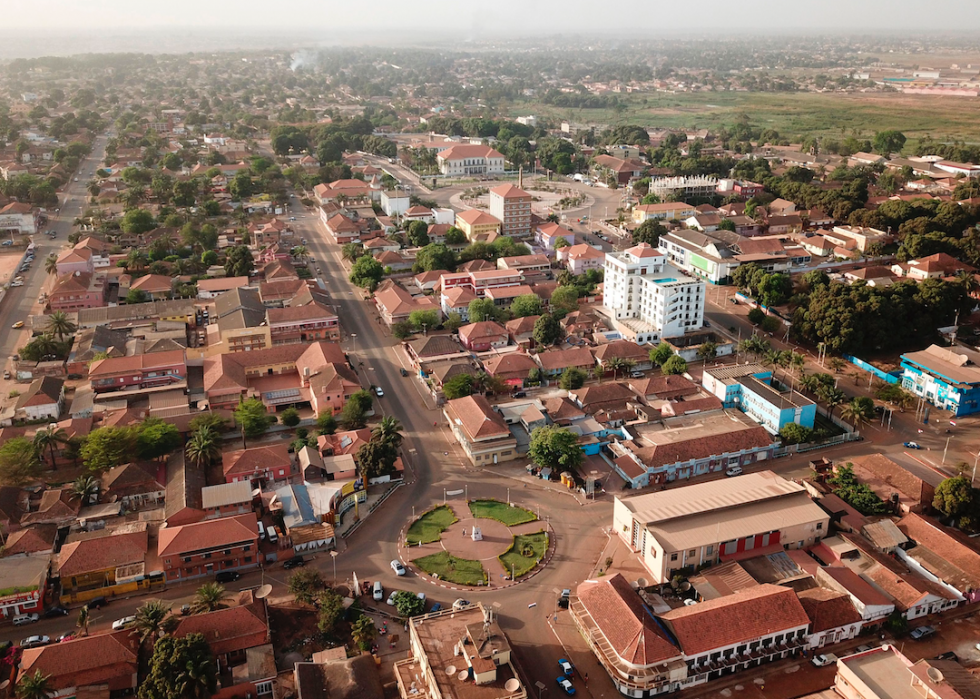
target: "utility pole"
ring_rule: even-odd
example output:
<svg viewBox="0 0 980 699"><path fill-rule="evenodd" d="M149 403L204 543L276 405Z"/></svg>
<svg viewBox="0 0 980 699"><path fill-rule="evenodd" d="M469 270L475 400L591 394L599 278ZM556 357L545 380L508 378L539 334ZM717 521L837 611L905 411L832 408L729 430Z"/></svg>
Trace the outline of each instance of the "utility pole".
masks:
<svg viewBox="0 0 980 699"><path fill-rule="evenodd" d="M946 443L943 454L942 464L945 464L945 461L949 444L951 439L951 436L947 438Z"/></svg>

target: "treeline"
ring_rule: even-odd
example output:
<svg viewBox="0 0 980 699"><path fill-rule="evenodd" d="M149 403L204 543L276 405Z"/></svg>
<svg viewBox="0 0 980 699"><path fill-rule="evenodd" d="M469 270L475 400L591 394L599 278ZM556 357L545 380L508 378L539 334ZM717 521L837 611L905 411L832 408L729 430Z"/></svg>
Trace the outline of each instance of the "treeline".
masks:
<svg viewBox="0 0 980 699"><path fill-rule="evenodd" d="M606 95L596 95L585 93L568 93L552 89L544 94L543 103L563 108L586 109L601 109L616 108L621 103L618 97Z"/></svg>

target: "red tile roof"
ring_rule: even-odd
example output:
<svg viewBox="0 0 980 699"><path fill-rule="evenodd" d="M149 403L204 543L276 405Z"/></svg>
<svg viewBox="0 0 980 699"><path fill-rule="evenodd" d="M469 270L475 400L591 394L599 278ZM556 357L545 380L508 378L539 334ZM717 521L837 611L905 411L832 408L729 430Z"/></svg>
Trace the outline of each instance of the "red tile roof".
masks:
<svg viewBox="0 0 980 699"><path fill-rule="evenodd" d="M799 600L811 622L811 632L815 633L829 630L847 625L861 622L862 618L851 602L848 594L817 587L798 592Z"/></svg>
<svg viewBox="0 0 980 699"><path fill-rule="evenodd" d="M205 638L216 657L266 644L269 640L269 631L264 600L257 600L251 603L182 618L172 635L179 638L194 633L201 633Z"/></svg>
<svg viewBox="0 0 980 699"><path fill-rule="evenodd" d="M162 558L171 555L179 555L185 552L218 547L224 545L258 540L256 514L250 513L234 517L215 519L174 527L165 527L160 530L159 537L158 555Z"/></svg>
<svg viewBox="0 0 980 699"><path fill-rule="evenodd" d="M450 420L457 419L459 425L470 439L475 441L490 438L505 437L510 435L509 429L500 414L493 409L484 395L472 395L466 397L447 401L446 408Z"/></svg>
<svg viewBox="0 0 980 699"><path fill-rule="evenodd" d="M128 629L114 633L94 635L24 651L20 662L21 676L33 675L37 671L49 676L49 690L53 691L108 683L110 690L134 689L136 685L137 661L137 640Z"/></svg>
<svg viewBox="0 0 980 699"><path fill-rule="evenodd" d="M662 615L661 619L666 622L686 655L694 656L719 648L809 625L809 619L795 592L790 588L766 584L740 591L732 595L672 610Z"/></svg>
<svg viewBox="0 0 980 699"><path fill-rule="evenodd" d="M259 446L222 453L222 469L225 476L254 474L272 469L284 467L291 468L292 464L287 445L283 443L266 446Z"/></svg>
<svg viewBox="0 0 980 699"><path fill-rule="evenodd" d="M580 601L615 651L626 663L643 667L652 665L681 656L681 651L671 641L669 636L627 581L620 573L606 580L582 583L578 586L577 593Z"/></svg>
<svg viewBox="0 0 980 699"><path fill-rule="evenodd" d="M81 574L113 569L124 565L144 562L148 547L148 536L145 530L121 534L117 533L74 541L63 546L58 557L58 570L62 579Z"/></svg>

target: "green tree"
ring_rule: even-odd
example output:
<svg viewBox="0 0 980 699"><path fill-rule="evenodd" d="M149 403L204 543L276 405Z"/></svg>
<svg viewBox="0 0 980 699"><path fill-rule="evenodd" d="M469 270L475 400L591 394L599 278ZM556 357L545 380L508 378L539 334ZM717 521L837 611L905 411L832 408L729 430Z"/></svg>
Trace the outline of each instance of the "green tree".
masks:
<svg viewBox="0 0 980 699"><path fill-rule="evenodd" d="M559 387L566 390L574 390L582 387L588 377L588 373L583 370L576 367L567 367L559 378Z"/></svg>
<svg viewBox="0 0 980 699"><path fill-rule="evenodd" d="M48 450L51 460L51 466L52 470L56 470L56 447L63 445L67 442L67 434L63 428L50 428L40 429L36 432L33 440L33 444L39 459L43 459L44 452Z"/></svg>
<svg viewBox="0 0 980 699"><path fill-rule="evenodd" d="M439 325L439 316L437 312L433 310L414 310L409 315L409 322L416 330L433 330Z"/></svg>
<svg viewBox="0 0 980 699"><path fill-rule="evenodd" d="M354 285L373 291L384 277L384 267L374 258L368 255L366 255L357 259L352 266L349 278Z"/></svg>
<svg viewBox="0 0 980 699"><path fill-rule="evenodd" d="M577 286L559 286L552 294L550 301L552 312L557 313L566 314L577 309L578 305L579 292Z"/></svg>
<svg viewBox="0 0 980 699"><path fill-rule="evenodd" d="M329 634L334 631L344 612L343 602L344 598L339 594L328 589L322 591L317 595L316 600L318 611L318 628L321 633Z"/></svg>
<svg viewBox="0 0 980 699"><path fill-rule="evenodd" d="M673 348L667 342L660 342L657 346L649 350L649 358L652 363L657 366L663 366L674 354Z"/></svg>
<svg viewBox="0 0 980 699"><path fill-rule="evenodd" d="M429 245L430 241L427 233L428 225L425 221L410 221L406 227L406 235L410 243L415 246L420 248Z"/></svg>
<svg viewBox="0 0 980 699"><path fill-rule="evenodd" d="M765 319L767 317L764 311L758 308L753 308L749 310L747 318L751 324L757 325L761 324Z"/></svg>
<svg viewBox="0 0 980 699"><path fill-rule="evenodd" d="M310 567L309 568L303 567L291 575L288 580L288 590L295 596L297 600L303 603L312 604L317 595L324 589L325 585L320 572L314 568Z"/></svg>
<svg viewBox="0 0 980 699"><path fill-rule="evenodd" d="M546 347L554 344L562 337L562 329L557 319L550 313L545 313L538 318L534 325L532 336L537 344Z"/></svg>
<svg viewBox="0 0 980 699"><path fill-rule="evenodd" d="M221 451L217 433L210 426L204 425L193 432L185 447L186 457L198 468L203 469L210 465L220 455Z"/></svg>
<svg viewBox="0 0 980 699"><path fill-rule="evenodd" d="M853 464L847 462L845 465L836 467L834 476L828 479L828 483L834 487L834 494L839 497L865 515L878 515L885 514L888 510L887 505L865 484L859 483L853 473Z"/></svg>
<svg viewBox="0 0 980 699"><path fill-rule="evenodd" d="M863 423L870 422L875 417L874 403L871 398L864 396L854 397L850 403L846 404L842 410L841 417L846 420L851 421L857 427Z"/></svg>
<svg viewBox="0 0 980 699"><path fill-rule="evenodd" d="M554 424L536 428L532 431L529 449L529 457L538 467L550 467L556 470L576 470L584 459L584 455L578 444L578 435L565 428Z"/></svg>
<svg viewBox="0 0 980 699"><path fill-rule="evenodd" d="M150 672L138 689L139 699L207 699L216 692L218 669L208 644L203 635L199 633L192 633L180 638L167 636L157 641L150 662Z"/></svg>
<svg viewBox="0 0 980 699"><path fill-rule="evenodd" d="M452 225L447 231L445 237L445 243L448 245L462 245L466 243L466 237L464 232Z"/></svg>
<svg viewBox="0 0 980 699"><path fill-rule="evenodd" d="M374 478L392 473L394 469L394 464L398 456L397 447L391 443L372 438L369 442L361 446L356 455L356 460L359 474L366 479Z"/></svg>
<svg viewBox="0 0 980 699"><path fill-rule="evenodd" d="M460 328L463 324L461 316L457 311L451 311L447 316L446 320L443 323L443 327L451 332L454 332Z"/></svg>
<svg viewBox="0 0 980 699"><path fill-rule="evenodd" d="M936 488L932 505L937 510L948 517L961 521L965 518L975 520L977 513L977 489L973 488L970 478L960 475L943 480Z"/></svg>
<svg viewBox="0 0 980 699"><path fill-rule="evenodd" d="M394 602L399 615L404 618L410 618L424 613L425 602L412 592L402 590L395 593Z"/></svg>
<svg viewBox="0 0 980 699"><path fill-rule="evenodd" d="M468 374L458 374L448 380L443 384L443 394L447 400L452 400L467 396L472 395L474 391L474 377Z"/></svg>
<svg viewBox="0 0 980 699"><path fill-rule="evenodd" d="M647 243L654 247L658 246L660 237L666 234L667 230L659 221L652 219L648 219L639 225L632 233L632 244Z"/></svg>
<svg viewBox="0 0 980 699"><path fill-rule="evenodd" d="M125 298L125 303L128 305L134 305L148 302L150 300L150 296L145 291L137 289L131 289L127 294Z"/></svg>
<svg viewBox="0 0 980 699"><path fill-rule="evenodd" d="M363 652L370 649L372 643L376 637L377 633L377 628L373 619L365 615L361 615L351 626L351 633L354 641Z"/></svg>
<svg viewBox="0 0 980 699"><path fill-rule="evenodd" d="M365 391L358 391L351 395L345 403L341 411L340 420L341 424L347 429L358 429L362 427L366 424L366 414L371 408L373 401L370 394Z"/></svg>
<svg viewBox="0 0 980 699"><path fill-rule="evenodd" d="M70 494L70 498L79 502L84 506L95 502L95 496L98 494L100 487L99 481L90 475L81 475L71 484Z"/></svg>
<svg viewBox="0 0 980 699"><path fill-rule="evenodd" d="M152 230L156 225L153 215L150 211L143 209L131 209L125 213L120 221L120 228L126 233L133 235L141 234Z"/></svg>
<svg viewBox="0 0 980 699"><path fill-rule="evenodd" d="M137 609L135 615L136 619L131 632L133 636L138 636L141 646L145 645L148 640L152 642L170 632L176 626L177 620L171 613L171 606L162 600L149 600Z"/></svg>
<svg viewBox="0 0 980 699"><path fill-rule="evenodd" d="M76 621L76 628L80 629L82 636L88 636L88 629L90 621L90 615L88 606L86 605L80 608Z"/></svg>
<svg viewBox="0 0 980 699"><path fill-rule="evenodd" d="M45 675L38 669L32 674L26 674L20 678L16 688L16 696L20 699L48 699L54 693L54 689L51 684L50 679L50 675Z"/></svg>
<svg viewBox="0 0 980 699"><path fill-rule="evenodd" d="M880 131L876 133L872 141L875 152L886 157L890 157L892 153L901 152L905 145L906 141L905 135L899 131L895 130Z"/></svg>
<svg viewBox="0 0 980 699"><path fill-rule="evenodd" d="M781 322L775 316L767 315L762 320L761 325L761 329L766 332L772 333L778 331L782 326Z"/></svg>
<svg viewBox="0 0 980 699"><path fill-rule="evenodd" d="M402 431L402 425L398 419L392 416L385 415L372 431L372 440L376 440L382 443L391 445L396 448L400 446L403 440Z"/></svg>
<svg viewBox="0 0 980 699"><path fill-rule="evenodd" d="M718 347L717 344L711 341L706 341L699 346L697 352L697 357L705 361L709 361L717 356L717 351Z"/></svg>
<svg viewBox="0 0 980 699"><path fill-rule="evenodd" d="M515 298L510 307L510 312L512 317L517 318L540 315L543 311L541 300L536 294L531 293L519 296Z"/></svg>
<svg viewBox="0 0 980 699"><path fill-rule="evenodd" d="M282 411L279 419L284 426L291 427L295 427L299 424L301 419L298 410L292 406Z"/></svg>
<svg viewBox="0 0 980 699"><path fill-rule="evenodd" d="M195 597L191 604L191 608L194 613L205 613L214 611L226 607L227 594L225 588L221 585L215 582L208 582L201 585L195 593Z"/></svg>
<svg viewBox="0 0 980 699"><path fill-rule="evenodd" d="M254 270L254 260L250 248L245 245L239 245L227 249L225 253L225 269L227 277L249 276Z"/></svg>
<svg viewBox="0 0 980 699"><path fill-rule="evenodd" d="M327 410L319 414L317 418L317 427L321 434L332 434L336 432L337 425L337 421L333 414L332 410L328 408Z"/></svg>
<svg viewBox="0 0 980 699"><path fill-rule="evenodd" d="M661 366L661 370L664 375L679 375L685 373L688 367L687 362L681 357L677 355L673 355Z"/></svg>
<svg viewBox="0 0 980 699"><path fill-rule="evenodd" d="M456 254L444 244L440 243L429 243L418 251L413 269L415 272L420 272L440 270L453 271L456 267Z"/></svg>
<svg viewBox="0 0 980 699"><path fill-rule="evenodd" d="M410 322L406 321L401 321L391 324L391 332L394 337L400 340L405 340L413 334L414 328Z"/></svg>
<svg viewBox="0 0 980 699"><path fill-rule="evenodd" d="M784 444L790 445L808 442L812 434L812 430L797 423L789 422L782 427L779 432L779 436Z"/></svg>
<svg viewBox="0 0 980 699"><path fill-rule="evenodd" d="M106 426L97 429L89 433L81 450L81 457L87 468L94 472L102 472L119 465L130 462L136 450L138 433L134 428Z"/></svg>
<svg viewBox="0 0 980 699"><path fill-rule="evenodd" d="M236 422L240 425L243 436L254 439L264 434L268 427L276 422L275 418L267 414L265 406L259 398L242 399L234 412Z"/></svg>
<svg viewBox="0 0 980 699"><path fill-rule="evenodd" d="M48 320L46 332L51 334L57 336L59 341L64 341L65 336L74 334L76 331L76 325L71 321L66 313L62 311L55 311L48 315Z"/></svg>
<svg viewBox="0 0 980 699"><path fill-rule="evenodd" d="M183 440L178 429L175 425L154 417L147 417L139 427L136 443L137 456L141 459L149 460L158 458L177 450L181 445Z"/></svg>
<svg viewBox="0 0 980 699"><path fill-rule="evenodd" d="M498 316L498 310L492 299L475 299L468 305L468 315L471 323L482 322L488 320L495 320Z"/></svg>

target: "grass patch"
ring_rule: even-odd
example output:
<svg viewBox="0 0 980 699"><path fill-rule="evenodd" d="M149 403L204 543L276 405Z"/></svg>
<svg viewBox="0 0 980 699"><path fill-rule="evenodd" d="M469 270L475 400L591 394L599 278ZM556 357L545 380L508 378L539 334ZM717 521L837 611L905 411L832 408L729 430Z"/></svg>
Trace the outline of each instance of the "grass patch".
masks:
<svg viewBox="0 0 980 699"><path fill-rule="evenodd" d="M468 506L473 516L477 518L486 518L498 521L508 526L513 526L537 520L537 516L531 511L521 507L512 506L500 501L488 499L471 501Z"/></svg>
<svg viewBox="0 0 980 699"><path fill-rule="evenodd" d="M486 585L486 574L481 563L477 561L457 558L445 551L440 552L413 560L413 564L430 575L436 575L442 580L450 582L472 586Z"/></svg>
<svg viewBox="0 0 980 699"><path fill-rule="evenodd" d="M458 520L453 511L448 505L441 505L425 513L413 522L407 531L406 540L408 545L415 545L431 543L440 540L442 532Z"/></svg>
<svg viewBox="0 0 980 699"><path fill-rule="evenodd" d="M510 548L498 557L507 572L513 571L515 578L519 578L532 570L544 556L548 547L548 533L543 530L532 534L515 536L514 541Z"/></svg>

